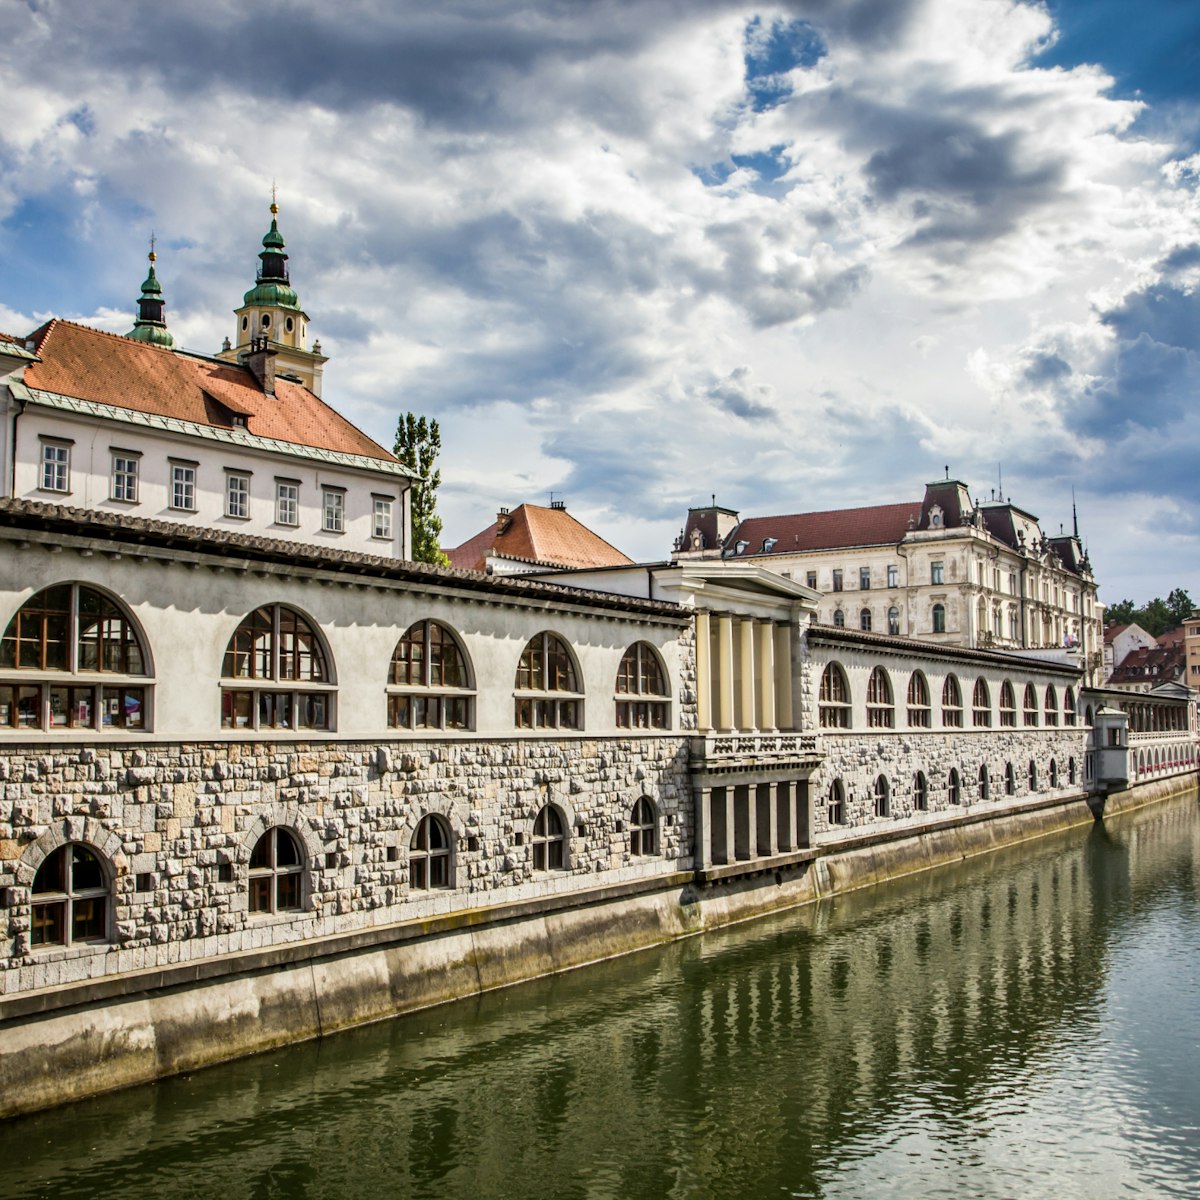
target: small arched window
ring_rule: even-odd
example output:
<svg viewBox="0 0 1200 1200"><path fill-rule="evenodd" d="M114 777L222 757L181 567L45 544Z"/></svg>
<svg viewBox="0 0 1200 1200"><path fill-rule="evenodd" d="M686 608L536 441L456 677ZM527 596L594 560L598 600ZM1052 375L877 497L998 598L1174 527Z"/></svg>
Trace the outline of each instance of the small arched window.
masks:
<svg viewBox="0 0 1200 1200"><path fill-rule="evenodd" d="M302 890L304 862L299 842L290 830L277 826L268 830L258 839L251 856L249 867L249 912L265 914L299 910L302 906Z"/></svg>
<svg viewBox="0 0 1200 1200"><path fill-rule="evenodd" d="M1004 776L1005 778L1005 794L1009 796L1015 795L1016 789L1014 765L1010 761L1006 763Z"/></svg>
<svg viewBox="0 0 1200 1200"><path fill-rule="evenodd" d="M526 729L578 729L582 727L582 694L578 689L575 663L564 641L553 633L543 631L529 641L521 655L516 678L515 719L516 727Z"/></svg>
<svg viewBox="0 0 1200 1200"><path fill-rule="evenodd" d="M991 725L991 711L990 692L986 681L981 675L975 682L973 692L973 724L978 727L987 727Z"/></svg>
<svg viewBox="0 0 1200 1200"><path fill-rule="evenodd" d="M1045 696L1045 726L1057 726L1058 722L1058 708L1057 695L1053 685L1047 685Z"/></svg>
<svg viewBox="0 0 1200 1200"><path fill-rule="evenodd" d="M951 768L948 774L947 783L947 800L950 805L959 805L961 802L961 783L959 773L957 768Z"/></svg>
<svg viewBox="0 0 1200 1200"><path fill-rule="evenodd" d="M546 805L539 812L535 820L533 830L533 868L538 871L565 870L568 864L566 831L562 815L554 805Z"/></svg>
<svg viewBox="0 0 1200 1200"><path fill-rule="evenodd" d="M931 710L929 690L927 680L921 671L915 670L910 677L907 690L907 719L910 727L927 728L931 726Z"/></svg>
<svg viewBox="0 0 1200 1200"><path fill-rule="evenodd" d="M657 815L653 801L644 795L635 802L630 818L630 852L632 856L650 856L658 853Z"/></svg>
<svg viewBox="0 0 1200 1200"><path fill-rule="evenodd" d="M46 588L32 596L11 619L0 642L0 728L142 729L148 724L146 711L149 689L141 682L123 683L122 676L135 680L149 675L148 658L142 638L131 616L108 595L82 584L61 584ZM105 677L58 681L21 678L23 672L60 672L64 675Z"/></svg>
<svg viewBox="0 0 1200 1200"><path fill-rule="evenodd" d="M1038 726L1038 709L1036 689L1033 684L1029 682L1026 686L1024 693L1023 714L1024 726Z"/></svg>
<svg viewBox="0 0 1200 1200"><path fill-rule="evenodd" d="M1068 783L1074 785L1077 781L1077 768L1076 761L1073 756L1068 759Z"/></svg>
<svg viewBox="0 0 1200 1200"><path fill-rule="evenodd" d="M860 630L870 632L872 627L872 614L869 608L863 607L860 612Z"/></svg>
<svg viewBox="0 0 1200 1200"><path fill-rule="evenodd" d="M845 621L844 612L839 608L834 611L833 616L833 622L834 626L840 628L844 627Z"/></svg>
<svg viewBox="0 0 1200 1200"><path fill-rule="evenodd" d="M869 678L867 696L867 708L868 726L877 728L884 727L891 728L894 724L894 710L891 685L887 672L878 665L872 672Z"/></svg>
<svg viewBox="0 0 1200 1200"><path fill-rule="evenodd" d="M844 788L841 779L835 779L830 785L827 804L827 816L828 824L832 826L839 826L845 824L846 817Z"/></svg>
<svg viewBox="0 0 1200 1200"><path fill-rule="evenodd" d="M912 803L915 811L923 812L928 810L928 783L924 772L919 771L914 774L912 789Z"/></svg>
<svg viewBox="0 0 1200 1200"><path fill-rule="evenodd" d="M1068 686L1065 690L1064 695L1063 710L1064 724L1068 726L1074 726L1077 722L1075 693L1072 688Z"/></svg>
<svg viewBox="0 0 1200 1200"><path fill-rule="evenodd" d="M109 936L110 892L109 873L99 856L92 848L80 843L69 843L52 852L37 869L32 886L31 946L66 946L107 941Z"/></svg>
<svg viewBox="0 0 1200 1200"><path fill-rule="evenodd" d="M1004 680L1001 685L999 702L1000 718L1000 726L1005 727L1014 727L1016 723L1016 708L1014 688L1009 680Z"/></svg>
<svg viewBox="0 0 1200 1200"><path fill-rule="evenodd" d="M963 723L963 712L961 691L956 677L952 674L947 676L944 683L942 701L942 715L943 725L947 727L961 727Z"/></svg>
<svg viewBox="0 0 1200 1200"><path fill-rule="evenodd" d="M980 801L986 801L990 799L990 775L986 763L980 766L978 777L978 797Z"/></svg>
<svg viewBox="0 0 1200 1200"><path fill-rule="evenodd" d="M1090 727L1094 724L1094 716L1092 707L1090 704L1085 707L1085 724Z"/></svg>
<svg viewBox="0 0 1200 1200"><path fill-rule="evenodd" d="M1036 761L1032 759L1028 763L1027 778L1028 792L1037 792L1038 780Z"/></svg>
<svg viewBox="0 0 1200 1200"><path fill-rule="evenodd" d="M1059 787L1059 772L1056 759L1052 758L1049 765L1049 776L1050 786L1053 790Z"/></svg>
<svg viewBox="0 0 1200 1200"><path fill-rule="evenodd" d="M889 635L896 636L900 636L900 613L898 607L890 606L887 613L888 631Z"/></svg>
<svg viewBox="0 0 1200 1200"><path fill-rule="evenodd" d="M873 792L874 802L874 814L876 818L887 818L889 813L890 787L886 775L880 774L875 781Z"/></svg>
<svg viewBox="0 0 1200 1200"><path fill-rule="evenodd" d="M646 642L637 642L626 650L619 666L616 682L616 723L619 728L666 729L669 722L669 698L663 666L654 648Z"/></svg>
<svg viewBox="0 0 1200 1200"><path fill-rule="evenodd" d="M822 728L848 728L850 724L850 712L849 689L844 673L838 663L830 662L826 667L821 678L819 698L819 723Z"/></svg>
<svg viewBox="0 0 1200 1200"><path fill-rule="evenodd" d="M435 620L421 620L410 626L395 647L389 668L387 695L388 727L404 729L438 729L463 730L472 728L474 698L466 656L451 630Z"/></svg>
<svg viewBox="0 0 1200 1200"><path fill-rule="evenodd" d="M452 840L450 828L444 818L434 814L428 814L420 820L410 842L409 855L409 886L411 890L426 890L447 889L453 887L452 852Z"/></svg>
<svg viewBox="0 0 1200 1200"><path fill-rule="evenodd" d="M324 647L314 627L298 612L280 603L258 608L241 622L228 644L223 661L221 691L222 727L247 730L260 729L292 730L332 729L334 692Z"/></svg>
<svg viewBox="0 0 1200 1200"><path fill-rule="evenodd" d="M932 611L932 631L935 633L946 633L946 618L944 605L940 604L933 605Z"/></svg>

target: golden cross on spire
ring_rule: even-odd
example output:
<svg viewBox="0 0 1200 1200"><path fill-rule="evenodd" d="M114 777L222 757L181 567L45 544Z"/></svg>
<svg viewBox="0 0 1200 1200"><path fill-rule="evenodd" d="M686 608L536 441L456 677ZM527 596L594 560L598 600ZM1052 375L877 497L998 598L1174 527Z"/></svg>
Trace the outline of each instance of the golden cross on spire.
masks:
<svg viewBox="0 0 1200 1200"><path fill-rule="evenodd" d="M150 236L150 246L149 261L153 264L156 260L156 254L155 250L156 238L153 230Z"/></svg>
<svg viewBox="0 0 1200 1200"><path fill-rule="evenodd" d="M272 185L272 202L270 208L270 210L273 215L277 215L278 211L277 198L277 190L275 181L273 178Z"/></svg>

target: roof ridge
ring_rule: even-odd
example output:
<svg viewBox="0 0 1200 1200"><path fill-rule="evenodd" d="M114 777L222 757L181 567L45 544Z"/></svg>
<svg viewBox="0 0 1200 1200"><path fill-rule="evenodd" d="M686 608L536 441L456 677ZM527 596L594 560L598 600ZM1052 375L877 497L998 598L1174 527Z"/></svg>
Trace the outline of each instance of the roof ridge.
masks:
<svg viewBox="0 0 1200 1200"><path fill-rule="evenodd" d="M745 517L740 521L739 525L752 521L773 520L798 517L810 517L846 514L844 513L894 508L911 507L921 508L923 500L912 500L870 505L861 505L845 508L799 512L768 514L763 516Z"/></svg>

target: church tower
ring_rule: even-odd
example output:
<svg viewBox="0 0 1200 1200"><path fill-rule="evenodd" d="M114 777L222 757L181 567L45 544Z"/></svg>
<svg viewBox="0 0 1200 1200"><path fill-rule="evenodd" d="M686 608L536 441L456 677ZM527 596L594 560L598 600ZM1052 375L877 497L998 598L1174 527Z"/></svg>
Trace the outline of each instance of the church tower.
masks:
<svg viewBox="0 0 1200 1200"><path fill-rule="evenodd" d="M165 304L162 297L162 289L155 272L156 255L152 235L149 256L149 273L142 285L134 327L126 336L132 339L172 349L175 341L165 325Z"/></svg>
<svg viewBox="0 0 1200 1200"><path fill-rule="evenodd" d="M273 194L270 227L263 239L256 285L245 294L242 306L236 309L236 338L233 344L227 339L218 357L230 361L241 361L249 351L251 340L267 338L269 349L275 353L275 372L277 377L290 378L305 385L319 397L321 392L323 365L328 359L320 353L320 342L314 342L312 350L307 349L308 316L300 307L297 293L290 285L284 239L279 231L277 219L278 207Z"/></svg>

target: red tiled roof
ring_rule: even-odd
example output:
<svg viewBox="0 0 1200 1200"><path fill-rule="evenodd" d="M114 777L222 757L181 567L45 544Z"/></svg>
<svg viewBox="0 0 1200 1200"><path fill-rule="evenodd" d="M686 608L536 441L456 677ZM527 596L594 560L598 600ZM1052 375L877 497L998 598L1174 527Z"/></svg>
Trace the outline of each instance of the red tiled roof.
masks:
<svg viewBox="0 0 1200 1200"><path fill-rule="evenodd" d="M1130 622L1124 624L1106 625L1103 630L1104 640L1106 644L1113 642L1120 634L1130 627Z"/></svg>
<svg viewBox="0 0 1200 1200"><path fill-rule="evenodd" d="M821 512L749 518L741 522L728 541L733 543L744 541L748 544L738 557L749 557L764 553L763 544L766 539L777 539L767 554L781 554L846 547L898 544L906 535L921 519L922 502L918 500L912 502Z"/></svg>
<svg viewBox="0 0 1200 1200"><path fill-rule="evenodd" d="M502 532L497 521L459 546L446 551L452 565L461 569L483 570L489 552L526 562L578 568L625 565L633 561L578 521L563 508L551 508L522 504L511 512Z"/></svg>
<svg viewBox="0 0 1200 1200"><path fill-rule="evenodd" d="M210 426L231 427L230 414L245 415L247 432L257 436L337 452L395 462L395 457L300 384L277 378L275 397L266 396L249 368L151 345L61 320L50 321L33 334L41 361L25 368L24 381L27 387L131 410Z"/></svg>

